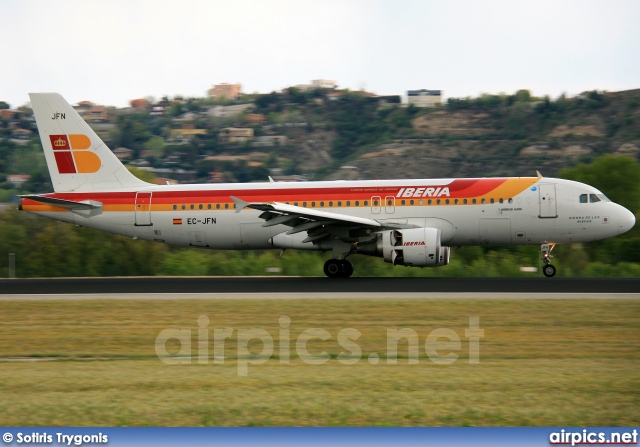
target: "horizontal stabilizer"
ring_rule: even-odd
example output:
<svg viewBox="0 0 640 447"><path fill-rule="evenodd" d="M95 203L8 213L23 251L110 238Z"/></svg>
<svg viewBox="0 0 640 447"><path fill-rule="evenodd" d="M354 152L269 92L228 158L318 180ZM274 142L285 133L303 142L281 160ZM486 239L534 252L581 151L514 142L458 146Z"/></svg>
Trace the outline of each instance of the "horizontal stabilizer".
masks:
<svg viewBox="0 0 640 447"><path fill-rule="evenodd" d="M89 210L98 209L102 208L102 202L90 201L91 200L78 202L44 196L38 195L19 195L20 198L27 199L34 201L56 206L64 208L71 210Z"/></svg>

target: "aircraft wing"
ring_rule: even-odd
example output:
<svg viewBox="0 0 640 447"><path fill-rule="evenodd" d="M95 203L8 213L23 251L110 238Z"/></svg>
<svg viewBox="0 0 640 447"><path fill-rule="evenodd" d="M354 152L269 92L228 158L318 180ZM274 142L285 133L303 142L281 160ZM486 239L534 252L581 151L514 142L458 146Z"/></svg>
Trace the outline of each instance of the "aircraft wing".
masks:
<svg viewBox="0 0 640 447"><path fill-rule="evenodd" d="M365 218L326 211L323 211L276 202L246 202L236 197L230 196L236 204L236 214L246 207L264 212L259 217L265 220L263 227L278 225L284 225L292 227L286 234L295 234L306 230L308 237L302 242L316 242L332 235L344 241L351 241L356 240L360 237L366 237L372 233L388 229L402 228L406 226L379 222L374 219Z"/></svg>

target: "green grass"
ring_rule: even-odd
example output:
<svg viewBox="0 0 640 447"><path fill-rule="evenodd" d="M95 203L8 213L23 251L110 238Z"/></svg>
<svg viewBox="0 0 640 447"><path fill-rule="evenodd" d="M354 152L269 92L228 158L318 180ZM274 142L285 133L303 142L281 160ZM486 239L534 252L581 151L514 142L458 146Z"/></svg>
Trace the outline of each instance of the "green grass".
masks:
<svg viewBox="0 0 640 447"><path fill-rule="evenodd" d="M640 302L629 300L260 300L0 301L0 359L34 360L0 362L0 392L4 410L0 415L0 425L233 426L335 426L417 426L571 425L576 426L638 425L640 421ZM170 328L191 329L193 355L198 354L198 316L208 316L209 354L213 355L213 328L234 328L233 337L225 342L225 364L215 364L212 357L205 363L166 365L156 356L155 341L160 331ZM275 341L275 356L261 365L249 364L247 376L238 375L238 363L248 362L246 357L237 358L238 329L264 328ZM425 341L433 329L450 328L461 338L458 360L446 366L433 361L425 354ZM401 343L398 364L387 363L387 329L411 328L419 335L419 364L408 364L406 343ZM296 337L308 328L324 328L332 337L325 341L314 339L307 344L311 354L329 353L332 357L321 365L310 365L296 355ZM355 341L362 350L362 359L347 366L335 357L345 349L335 339L344 328L355 328L363 334ZM482 330L479 364L468 362L469 345L465 336L470 317L479 317ZM281 339L279 317L290 317L290 362L278 356ZM251 354L259 354L263 344L255 339L250 345ZM175 341L167 343L169 353L176 353L180 346ZM373 352L380 356L379 364L370 364L367 358Z"/></svg>

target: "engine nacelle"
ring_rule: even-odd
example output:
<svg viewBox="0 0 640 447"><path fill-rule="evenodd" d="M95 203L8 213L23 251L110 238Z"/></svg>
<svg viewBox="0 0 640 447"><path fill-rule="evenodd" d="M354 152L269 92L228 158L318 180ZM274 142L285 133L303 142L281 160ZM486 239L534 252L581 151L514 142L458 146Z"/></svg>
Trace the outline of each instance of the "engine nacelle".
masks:
<svg viewBox="0 0 640 447"><path fill-rule="evenodd" d="M375 241L357 244L357 252L363 254L383 257L384 261L397 265L425 267L434 267L448 265L450 258L450 247L441 246L441 230L434 228L415 228L411 229L392 230L379 233Z"/></svg>

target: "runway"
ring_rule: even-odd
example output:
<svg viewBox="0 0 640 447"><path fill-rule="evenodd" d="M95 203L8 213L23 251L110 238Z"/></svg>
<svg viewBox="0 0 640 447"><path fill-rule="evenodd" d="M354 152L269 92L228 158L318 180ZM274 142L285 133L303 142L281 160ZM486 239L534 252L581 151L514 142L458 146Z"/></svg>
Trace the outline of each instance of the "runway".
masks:
<svg viewBox="0 0 640 447"><path fill-rule="evenodd" d="M64 298L80 299L89 297L120 298L219 298L223 299L244 298L280 298L284 299L303 298L432 298L499 298L503 297L520 298L628 298L640 299L640 278L399 278L358 278L333 279L322 277L111 277L107 278L62 278L0 279L0 299L25 298L29 299Z"/></svg>

